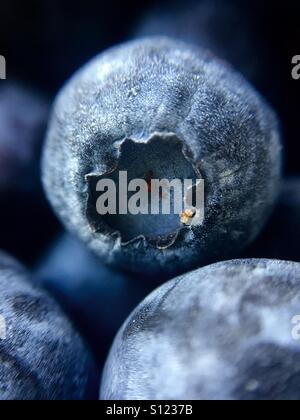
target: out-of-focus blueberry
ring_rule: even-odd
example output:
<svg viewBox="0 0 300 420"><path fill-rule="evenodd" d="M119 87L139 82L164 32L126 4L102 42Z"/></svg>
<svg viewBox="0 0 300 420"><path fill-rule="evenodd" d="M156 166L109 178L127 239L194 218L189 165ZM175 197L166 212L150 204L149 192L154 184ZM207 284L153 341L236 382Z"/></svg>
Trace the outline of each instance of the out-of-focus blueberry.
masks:
<svg viewBox="0 0 300 420"><path fill-rule="evenodd" d="M12 190L17 194L18 191L27 191L40 184L38 182L39 153L41 149L42 142L46 127L49 113L49 106L46 100L39 95L32 92L28 89L17 83L12 83L7 81L0 84L0 194Z"/></svg>
<svg viewBox="0 0 300 420"><path fill-rule="evenodd" d="M49 114L49 105L46 99L38 93L18 82L12 82L7 80L0 84L0 233L0 248L5 249L27 264L32 263L42 248L56 231L58 223L52 213L44 196L40 180L40 154ZM27 245L30 239L30 246Z"/></svg>
<svg viewBox="0 0 300 420"><path fill-rule="evenodd" d="M37 283L47 289L56 299L75 324L90 345L100 363L103 364L112 341L118 330L131 311L158 283L143 281L137 278L129 278L106 267L79 241L71 236L64 234L54 243L36 268L34 276Z"/></svg>
<svg viewBox="0 0 300 420"><path fill-rule="evenodd" d="M277 195L281 166L281 147L276 116L254 89L228 66L203 50L167 38L155 37L128 43L112 49L97 57L75 75L58 96L47 136L43 161L43 181L49 199L64 224L79 237L107 263L135 272L169 276L226 256L235 255L255 238L268 218ZM150 173L159 174L158 179L191 178L196 174L205 181L205 218L191 226L182 225L179 217L171 219L158 216L109 215L105 219L96 212L96 180L111 176L122 169L128 172L130 179L140 178Z"/></svg>
<svg viewBox="0 0 300 420"><path fill-rule="evenodd" d="M179 0L174 0L147 9L135 29L134 36L139 37L152 36L157 35L174 37L189 42L207 49L220 58L229 62L247 78L257 85L261 85L264 78L270 78L268 62L273 60L267 47L266 39L261 32L259 14L254 12L250 7L245 7L245 3L232 0L188 0L183 2ZM275 74L276 69L272 71L273 83L276 83Z"/></svg>
<svg viewBox="0 0 300 420"><path fill-rule="evenodd" d="M284 180L279 201L274 213L266 227L258 239L245 253L245 257L264 258L271 258L288 260L300 262L300 177L291 177Z"/></svg>
<svg viewBox="0 0 300 420"><path fill-rule="evenodd" d="M82 340L53 299L44 291L32 285L29 281L28 275L21 266L5 254L0 253L0 305L1 325L0 348L0 400L30 400L34 399L57 400L82 399L87 398L93 366L92 359Z"/></svg>
<svg viewBox="0 0 300 420"><path fill-rule="evenodd" d="M300 391L299 373L300 361L300 264L274 260L236 260L216 264L187 274L167 283L148 296L133 313L118 333L106 365L103 379L101 395L102 399L153 399L256 400L299 399Z"/></svg>

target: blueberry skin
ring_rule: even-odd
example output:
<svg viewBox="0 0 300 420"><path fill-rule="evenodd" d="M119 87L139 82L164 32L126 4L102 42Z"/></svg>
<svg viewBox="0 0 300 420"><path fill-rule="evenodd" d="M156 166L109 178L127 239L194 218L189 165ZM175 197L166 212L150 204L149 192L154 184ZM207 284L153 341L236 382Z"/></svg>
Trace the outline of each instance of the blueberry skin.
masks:
<svg viewBox="0 0 300 420"><path fill-rule="evenodd" d="M0 257L0 313L6 324L6 338L0 340L0 400L80 400L87 397L93 366L92 359L79 336L56 303L41 289L37 288L30 284L27 273L15 260L1 252Z"/></svg>
<svg viewBox="0 0 300 420"><path fill-rule="evenodd" d="M235 255L255 238L268 218L277 195L281 166L281 146L276 117L264 101L245 80L224 63L204 51L181 42L162 37L154 37L127 43L112 49L97 57L76 74L62 90L56 101L47 137L43 160L43 182L50 202L65 225L80 238L107 263L125 270L169 277L218 259ZM172 245L161 249L140 236L126 244L99 219L97 229L90 225L86 210L89 198L88 176L103 176L118 164L120 148L129 139L136 145L149 144L155 136L157 141L181 142L183 146L183 157L198 169L205 181L206 195L205 219L203 225L182 229ZM164 155L158 160L167 166L169 158L171 168L172 160L168 155ZM146 156L152 165L151 157Z"/></svg>
<svg viewBox="0 0 300 420"><path fill-rule="evenodd" d="M274 212L266 227L260 236L245 253L245 257L282 259L300 262L300 178L296 176L292 177L288 177L283 180L279 200Z"/></svg>
<svg viewBox="0 0 300 420"><path fill-rule="evenodd" d="M255 400L300 399L300 342L293 339L292 331L295 326L292 322L293 317L300 314L300 264L274 260L250 260L222 262L200 269L168 282L148 296L131 315L117 335L105 368L101 392L101 399L146 399Z"/></svg>

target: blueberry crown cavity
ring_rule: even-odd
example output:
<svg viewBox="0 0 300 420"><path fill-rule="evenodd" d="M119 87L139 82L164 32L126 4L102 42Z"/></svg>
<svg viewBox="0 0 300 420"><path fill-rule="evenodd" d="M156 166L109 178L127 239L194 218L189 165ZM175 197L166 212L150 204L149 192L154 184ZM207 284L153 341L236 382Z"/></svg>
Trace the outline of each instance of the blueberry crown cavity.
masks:
<svg viewBox="0 0 300 420"><path fill-rule="evenodd" d="M197 180L201 179L201 174L191 161L188 151L184 150L183 144L174 134L166 133L155 133L149 139L140 141L131 139L126 139L115 144L116 152L116 161L113 168L109 169L106 173L93 173L85 175L88 187L87 217L91 228L94 232L106 230L110 234L120 238L123 245L140 238L148 241L159 248L166 248L173 245L181 229L190 229L184 221L182 215L174 212L175 204L175 198L174 188L170 188L170 196L162 187L157 191L152 191L152 183L153 179L170 181L179 180L183 186L184 180L190 179L193 185L186 195L182 194L182 202L180 206L184 209L189 203L193 205L193 190L197 185ZM131 214L127 211L128 202L135 193L130 191L125 204L121 189L128 186L127 185L120 186L120 173L126 173L126 178L128 185L133 180L138 179L146 181L148 204L143 213ZM115 214L98 215L96 207L99 196L97 185L100 179L111 179L117 187L116 192L117 203ZM159 204L156 214L151 211L151 194L158 200ZM162 205L170 199L170 212L162 215ZM191 213L191 219L196 213ZM123 205L123 215L121 210Z"/></svg>

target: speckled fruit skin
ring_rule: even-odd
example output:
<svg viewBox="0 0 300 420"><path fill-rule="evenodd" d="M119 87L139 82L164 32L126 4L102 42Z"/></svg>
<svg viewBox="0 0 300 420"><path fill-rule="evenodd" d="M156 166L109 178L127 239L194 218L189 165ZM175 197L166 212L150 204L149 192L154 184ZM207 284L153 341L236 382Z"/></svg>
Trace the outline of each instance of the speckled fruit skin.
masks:
<svg viewBox="0 0 300 420"><path fill-rule="evenodd" d="M300 314L300 264L274 260L236 260L220 263L192 272L167 283L155 291L140 304L121 329L113 345L104 373L101 395L102 399L151 399L255 400L300 399L300 341L293 338L292 333L294 326L291 319Z"/></svg>
<svg viewBox="0 0 300 420"><path fill-rule="evenodd" d="M107 263L139 273L170 276L204 264L235 255L256 237L267 219L277 196L281 165L281 146L276 117L265 102L244 79L223 62L202 50L168 38L154 37L127 43L109 50L93 60L77 73L63 89L57 98L48 132L43 161L43 182L49 199L60 218L69 229L74 232ZM163 140L167 136L178 138L194 166L198 168L204 178L206 191L205 218L203 225L183 229L174 244L167 249L161 250L143 238L138 238L125 245L114 235L107 234L104 227L96 232L91 231L86 214L88 198L88 186L85 178L87 174L102 174L111 169L117 162L117 145L129 138L137 143L148 141L154 134Z"/></svg>
<svg viewBox="0 0 300 420"><path fill-rule="evenodd" d="M26 273L22 267L6 254L0 253L0 314L6 322L6 338L0 339L0 400L80 400L86 397L89 384L89 377L93 363L89 354L82 341L56 303L43 291L36 288L29 283Z"/></svg>

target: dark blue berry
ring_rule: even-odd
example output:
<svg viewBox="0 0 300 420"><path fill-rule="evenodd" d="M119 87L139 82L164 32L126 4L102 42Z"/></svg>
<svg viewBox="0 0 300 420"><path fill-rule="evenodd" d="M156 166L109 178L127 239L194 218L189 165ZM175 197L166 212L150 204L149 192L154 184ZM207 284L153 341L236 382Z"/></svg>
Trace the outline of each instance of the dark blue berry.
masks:
<svg viewBox="0 0 300 420"><path fill-rule="evenodd" d="M92 359L81 338L67 319L60 308L47 293L31 284L27 274L21 266L5 254L0 253L0 304L1 328L0 345L0 400L54 400L85 399L88 394L93 371L93 364Z"/></svg>
<svg viewBox="0 0 300 420"><path fill-rule="evenodd" d="M103 379L101 397L105 399L189 400L193 399L208 400L286 400L299 399L300 337L300 264L273 260L235 260L216 264L192 272L167 283L155 291L144 300L124 324L117 336L107 362Z"/></svg>
<svg viewBox="0 0 300 420"><path fill-rule="evenodd" d="M276 117L265 102L246 81L228 66L203 50L166 38L155 37L125 44L107 51L89 63L73 77L58 96L48 133L43 162L43 180L49 200L65 225L80 238L107 263L136 272L168 276L238 253L255 238L267 220L277 195L281 166L281 146ZM197 173L205 182L205 218L203 223L188 228L180 224L180 219L149 217L147 219L117 216L103 218L96 213L95 184L100 177L110 177L113 170L117 172L120 168L127 169L131 179L158 172L160 177L175 178Z"/></svg>

